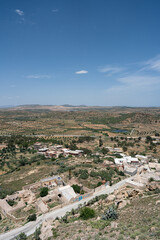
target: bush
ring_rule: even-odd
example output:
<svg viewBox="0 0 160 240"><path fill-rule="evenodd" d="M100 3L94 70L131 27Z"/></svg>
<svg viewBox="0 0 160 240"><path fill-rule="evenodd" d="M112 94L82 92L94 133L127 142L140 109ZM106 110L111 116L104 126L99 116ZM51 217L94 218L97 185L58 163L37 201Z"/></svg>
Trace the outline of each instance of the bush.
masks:
<svg viewBox="0 0 160 240"><path fill-rule="evenodd" d="M85 207L81 209L80 212L80 218L84 219L82 220L87 220L87 219L95 217L95 210L88 207Z"/></svg>
<svg viewBox="0 0 160 240"><path fill-rule="evenodd" d="M121 176L125 176L124 172L122 171L118 171L117 174Z"/></svg>
<svg viewBox="0 0 160 240"><path fill-rule="evenodd" d="M108 153L109 152L108 148L104 148L104 146L101 151L104 155Z"/></svg>
<svg viewBox="0 0 160 240"><path fill-rule="evenodd" d="M160 189L158 188L157 187L154 191L155 194L159 194L160 193Z"/></svg>
<svg viewBox="0 0 160 240"><path fill-rule="evenodd" d="M149 182L151 182L155 180L153 179L155 178L151 177L149 178Z"/></svg>
<svg viewBox="0 0 160 240"><path fill-rule="evenodd" d="M126 146L123 146L123 151L126 152L128 150Z"/></svg>
<svg viewBox="0 0 160 240"><path fill-rule="evenodd" d="M40 189L40 196L43 197L48 195L48 187L44 187Z"/></svg>
<svg viewBox="0 0 160 240"><path fill-rule="evenodd" d="M101 218L103 219L101 220L110 220L117 219L118 216L117 213L116 209L113 207L109 207L107 211L103 214Z"/></svg>
<svg viewBox="0 0 160 240"><path fill-rule="evenodd" d="M36 218L37 220L36 214L33 214L27 217L29 218L26 220L31 221L36 221Z"/></svg>
<svg viewBox="0 0 160 240"><path fill-rule="evenodd" d="M91 171L90 174L91 177L97 177L97 172L93 171Z"/></svg>
<svg viewBox="0 0 160 240"><path fill-rule="evenodd" d="M104 160L102 159L97 158L92 161L96 164L103 163Z"/></svg>
<svg viewBox="0 0 160 240"><path fill-rule="evenodd" d="M14 191L6 189L3 189L1 186L0 188L0 199L4 199L7 195L10 195L14 193Z"/></svg>
<svg viewBox="0 0 160 240"><path fill-rule="evenodd" d="M80 148L80 150L83 150L83 153L89 155L93 154L91 153L93 152L89 149L85 148Z"/></svg>
<svg viewBox="0 0 160 240"><path fill-rule="evenodd" d="M27 240L27 237L25 233L20 233L16 239L17 240Z"/></svg>
<svg viewBox="0 0 160 240"><path fill-rule="evenodd" d="M81 187L79 185L75 184L76 185L72 185L73 190L74 188L75 193L80 193L81 189Z"/></svg>
<svg viewBox="0 0 160 240"><path fill-rule="evenodd" d="M97 185L97 187L101 186L103 183L102 182L98 182Z"/></svg>
<svg viewBox="0 0 160 240"><path fill-rule="evenodd" d="M82 179L87 179L89 175L88 176L88 172L85 168L85 170L80 169L79 172L80 176L78 177Z"/></svg>
<svg viewBox="0 0 160 240"><path fill-rule="evenodd" d="M13 206L15 203L15 201L13 200L7 200L7 203L11 206Z"/></svg>
<svg viewBox="0 0 160 240"><path fill-rule="evenodd" d="M37 240L42 240L40 239L40 235L41 233L40 228L37 228L35 232L34 233L34 239Z"/></svg>

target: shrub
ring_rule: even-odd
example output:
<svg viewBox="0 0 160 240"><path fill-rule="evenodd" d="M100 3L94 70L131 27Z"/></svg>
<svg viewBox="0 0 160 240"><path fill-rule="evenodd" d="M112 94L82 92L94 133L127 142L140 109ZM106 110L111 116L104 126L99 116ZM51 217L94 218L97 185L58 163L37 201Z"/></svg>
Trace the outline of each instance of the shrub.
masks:
<svg viewBox="0 0 160 240"><path fill-rule="evenodd" d="M79 185L75 184L76 185L72 185L73 190L74 188L75 193L80 193L81 189L81 187Z"/></svg>
<svg viewBox="0 0 160 240"><path fill-rule="evenodd" d="M116 209L113 207L109 207L105 213L103 214L101 218L103 219L101 220L110 220L117 219L118 216L117 213Z"/></svg>
<svg viewBox="0 0 160 240"><path fill-rule="evenodd" d="M17 240L27 240L27 237L25 233L20 233L16 239Z"/></svg>
<svg viewBox="0 0 160 240"><path fill-rule="evenodd" d="M101 186L103 183L102 182L98 182L97 185L97 187Z"/></svg>
<svg viewBox="0 0 160 240"><path fill-rule="evenodd" d="M159 194L160 193L160 189L158 188L157 187L154 191L155 194Z"/></svg>
<svg viewBox="0 0 160 240"><path fill-rule="evenodd" d="M79 178L83 179L87 179L88 177L88 173L82 173Z"/></svg>
<svg viewBox="0 0 160 240"><path fill-rule="evenodd" d="M15 203L15 201L13 200L7 200L7 203L11 206L13 206Z"/></svg>
<svg viewBox="0 0 160 240"><path fill-rule="evenodd" d="M91 153L93 152L89 149L85 148L80 148L80 150L83 150L83 153L89 155L93 154Z"/></svg>
<svg viewBox="0 0 160 240"><path fill-rule="evenodd" d="M82 179L87 179L88 177L88 172L85 168L85 170L80 169L79 172L80 176L78 177Z"/></svg>
<svg viewBox="0 0 160 240"><path fill-rule="evenodd" d="M80 218L84 219L82 220L87 220L87 219L95 217L95 210L88 207L85 207L81 209L80 212Z"/></svg>
<svg viewBox="0 0 160 240"><path fill-rule="evenodd" d="M151 177L149 178L149 182L151 182L155 180L153 179L155 178Z"/></svg>
<svg viewBox="0 0 160 240"><path fill-rule="evenodd" d="M127 147L125 146L123 146L123 151L126 152L127 151Z"/></svg>
<svg viewBox="0 0 160 240"><path fill-rule="evenodd" d="M120 171L118 171L118 175L123 176L125 176L124 172Z"/></svg>
<svg viewBox="0 0 160 240"><path fill-rule="evenodd" d="M92 161L96 164L103 163L104 160L102 159L97 158Z"/></svg>
<svg viewBox="0 0 160 240"><path fill-rule="evenodd" d="M90 174L91 177L96 177L97 176L97 172L93 171L91 171Z"/></svg>
<svg viewBox="0 0 160 240"><path fill-rule="evenodd" d="M36 214L33 214L27 217L29 218L26 220L31 221L36 221L36 218L37 220Z"/></svg>
<svg viewBox="0 0 160 240"><path fill-rule="evenodd" d="M57 230L53 228L52 227L53 237L53 238L57 238L58 236Z"/></svg>
<svg viewBox="0 0 160 240"><path fill-rule="evenodd" d="M3 189L1 186L0 188L0 199L4 199L7 195L9 195L13 194L14 191L6 189Z"/></svg>
<svg viewBox="0 0 160 240"><path fill-rule="evenodd" d="M111 174L108 172L103 170L99 172L98 175L99 176L100 176L102 180L109 181L111 181Z"/></svg>
<svg viewBox="0 0 160 240"><path fill-rule="evenodd" d="M35 230L34 236L35 240L42 240L40 239L40 235L41 233L40 228L36 228L36 232Z"/></svg>
<svg viewBox="0 0 160 240"><path fill-rule="evenodd" d="M47 195L48 195L48 187L44 187L40 189L40 196L43 197Z"/></svg>
<svg viewBox="0 0 160 240"><path fill-rule="evenodd" d="M108 148L104 148L104 146L101 151L104 155L108 153L109 152Z"/></svg>

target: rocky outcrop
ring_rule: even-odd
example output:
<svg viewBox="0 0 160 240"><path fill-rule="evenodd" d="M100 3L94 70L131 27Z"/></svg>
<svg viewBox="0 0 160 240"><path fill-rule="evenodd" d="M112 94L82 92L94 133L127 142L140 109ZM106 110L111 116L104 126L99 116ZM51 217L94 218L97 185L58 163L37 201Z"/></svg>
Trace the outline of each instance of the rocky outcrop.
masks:
<svg viewBox="0 0 160 240"><path fill-rule="evenodd" d="M114 201L116 197L114 197L116 196L112 194L108 196L106 200L107 202L111 202Z"/></svg>
<svg viewBox="0 0 160 240"><path fill-rule="evenodd" d="M149 182L146 187L148 187L146 188L150 191L153 191L157 189L160 189L160 182L152 181L154 182Z"/></svg>
<svg viewBox="0 0 160 240"><path fill-rule="evenodd" d="M120 209L124 208L127 204L130 204L130 200L122 200L118 202L117 203L117 207Z"/></svg>
<svg viewBox="0 0 160 240"><path fill-rule="evenodd" d="M53 234L51 223L53 221L45 220L42 224L41 230L40 239L45 240L47 240L54 235Z"/></svg>

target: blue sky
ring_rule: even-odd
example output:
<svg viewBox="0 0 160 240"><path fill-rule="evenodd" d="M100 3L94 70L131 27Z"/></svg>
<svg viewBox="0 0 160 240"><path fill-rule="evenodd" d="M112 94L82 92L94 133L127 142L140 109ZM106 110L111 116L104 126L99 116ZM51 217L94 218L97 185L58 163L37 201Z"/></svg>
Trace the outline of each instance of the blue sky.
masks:
<svg viewBox="0 0 160 240"><path fill-rule="evenodd" d="M51 104L62 105L60 104L115 106L160 106L160 0L154 0L82 0L0 0L0 7L0 105L41 104Z"/></svg>

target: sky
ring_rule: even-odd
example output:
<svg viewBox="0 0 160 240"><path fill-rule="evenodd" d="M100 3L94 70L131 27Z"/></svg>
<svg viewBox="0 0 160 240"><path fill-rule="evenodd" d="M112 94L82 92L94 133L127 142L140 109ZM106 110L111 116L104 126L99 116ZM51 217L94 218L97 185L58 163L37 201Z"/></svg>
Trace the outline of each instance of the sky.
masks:
<svg viewBox="0 0 160 240"><path fill-rule="evenodd" d="M160 0L154 0L43 0L0 0L0 106L13 105L33 104L56 105L68 104L75 105L114 106L129 106L134 107L160 106Z"/></svg>

